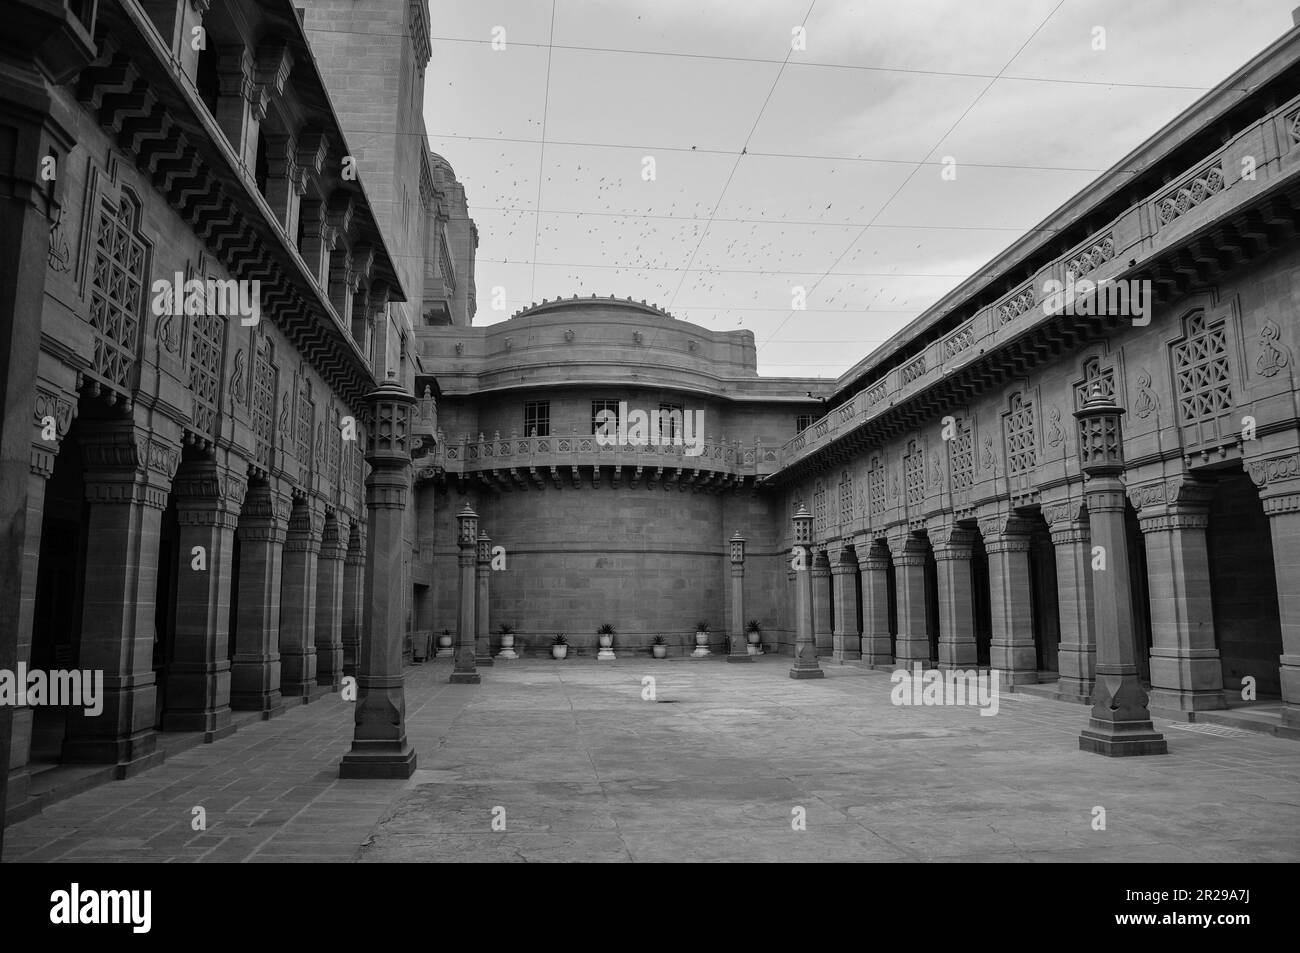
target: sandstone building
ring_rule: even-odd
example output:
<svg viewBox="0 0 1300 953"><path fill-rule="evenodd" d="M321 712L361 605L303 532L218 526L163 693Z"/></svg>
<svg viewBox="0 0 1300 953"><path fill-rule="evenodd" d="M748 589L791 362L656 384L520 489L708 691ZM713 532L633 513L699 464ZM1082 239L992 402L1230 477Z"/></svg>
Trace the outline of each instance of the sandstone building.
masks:
<svg viewBox="0 0 1300 953"><path fill-rule="evenodd" d="M0 706L10 813L37 810L55 764L98 764L120 777L157 764L166 732L220 740L240 710L271 717L358 674L383 711L359 705L357 741L375 742L377 772L399 777L415 763L401 729L400 657L424 659L438 634L469 635L480 661L498 654L497 625L512 624L524 655L565 631L580 654L594 652L596 626L613 623L620 653L645 652L656 635L686 655L699 619L712 623L715 652L743 620L758 619L768 651L791 652L800 628L791 518L803 506L811 515L812 638L832 661L880 665L994 666L1015 683L1054 682L1061 699L1093 700L1101 645L1129 630L1152 710L1179 717L1218 710L1252 685L1278 732L1300 732L1300 428L1294 355L1300 267L1300 29L1289 32L833 384L759 376L751 332L715 332L676 320L653 305L613 297L543 301L498 324L474 327L476 229L450 163L427 150L421 108L431 26L425 2L17 2L0 53L0 181L4 194L0 267L5 371L0 668L94 668L106 673L104 714ZM1049 283L1149 280L1154 307L1142 317L1045 309ZM258 320L156 303L155 281L183 278L260 282ZM456 519L468 504L504 561L465 616L466 551ZM646 441L604 444L598 416L663 412ZM1106 453L1123 486L1106 505L1119 535L1097 538L1095 454ZM1095 397L1117 408L1095 446L1087 404ZM731 599L734 534L744 537L743 601ZM677 432L691 413L697 445Z"/></svg>

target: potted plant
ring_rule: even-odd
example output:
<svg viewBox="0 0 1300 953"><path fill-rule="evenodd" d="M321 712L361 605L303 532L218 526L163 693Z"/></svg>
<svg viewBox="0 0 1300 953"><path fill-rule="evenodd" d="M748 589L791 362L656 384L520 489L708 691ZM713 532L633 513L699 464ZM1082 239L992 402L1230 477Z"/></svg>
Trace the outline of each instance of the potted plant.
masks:
<svg viewBox="0 0 1300 953"><path fill-rule="evenodd" d="M758 620L752 619L746 625L747 640L748 642L747 650L750 655L759 655L764 654L761 645L761 626Z"/></svg>
<svg viewBox="0 0 1300 953"><path fill-rule="evenodd" d="M654 636L652 648L653 657L659 659L666 658L667 652L666 638L661 634Z"/></svg>
<svg viewBox="0 0 1300 953"><path fill-rule="evenodd" d="M519 657L514 650L514 627L507 623L502 623L499 627L501 649L497 657L501 659L516 659Z"/></svg>
<svg viewBox="0 0 1300 953"><path fill-rule="evenodd" d="M611 623L605 623L600 625L597 631L599 647L597 658L600 660L612 660L616 657L612 649L612 641L615 633L615 629Z"/></svg>
<svg viewBox="0 0 1300 953"><path fill-rule="evenodd" d="M438 638L438 649L435 657L449 657L453 655L453 641L448 629L444 629L442 634Z"/></svg>
<svg viewBox="0 0 1300 953"><path fill-rule="evenodd" d="M554 637L552 648L552 653L554 659L561 660L567 657L568 645L566 636L563 632Z"/></svg>
<svg viewBox="0 0 1300 953"><path fill-rule="evenodd" d="M695 637L696 647L693 653L693 657L701 657L708 656L710 653L708 646L710 626L707 621L702 620L697 623Z"/></svg>

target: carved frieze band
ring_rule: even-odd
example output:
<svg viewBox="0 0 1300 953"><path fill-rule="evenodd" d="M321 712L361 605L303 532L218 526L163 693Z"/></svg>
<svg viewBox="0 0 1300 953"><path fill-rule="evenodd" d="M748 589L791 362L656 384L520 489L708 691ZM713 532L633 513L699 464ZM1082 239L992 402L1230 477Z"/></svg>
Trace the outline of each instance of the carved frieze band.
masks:
<svg viewBox="0 0 1300 953"><path fill-rule="evenodd" d="M1300 454L1289 454L1264 460L1252 460L1247 462L1247 469L1254 484L1259 487L1263 487L1272 483L1293 479L1300 475Z"/></svg>

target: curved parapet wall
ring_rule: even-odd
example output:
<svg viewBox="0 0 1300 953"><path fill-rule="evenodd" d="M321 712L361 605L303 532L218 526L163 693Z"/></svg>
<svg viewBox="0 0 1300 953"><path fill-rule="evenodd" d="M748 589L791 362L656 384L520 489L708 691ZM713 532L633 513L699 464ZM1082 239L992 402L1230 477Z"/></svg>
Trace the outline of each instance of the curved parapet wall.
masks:
<svg viewBox="0 0 1300 953"><path fill-rule="evenodd" d="M615 381L662 387L717 397L804 399L808 390L825 391L828 387L816 380L758 377L754 334L747 330L719 332L675 319L655 306L620 298L574 298L536 304L504 322L479 328L423 327L417 333L424 372L436 377L442 392L447 395L479 393L510 387L558 385L606 385Z"/></svg>

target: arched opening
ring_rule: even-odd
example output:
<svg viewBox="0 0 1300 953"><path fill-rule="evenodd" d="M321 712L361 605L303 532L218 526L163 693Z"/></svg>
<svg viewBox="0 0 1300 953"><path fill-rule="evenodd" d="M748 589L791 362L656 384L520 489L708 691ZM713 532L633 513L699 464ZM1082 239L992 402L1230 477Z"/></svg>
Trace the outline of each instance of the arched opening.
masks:
<svg viewBox="0 0 1300 953"><path fill-rule="evenodd" d="M78 670L85 580L87 511L81 437L94 423L77 416L62 441L51 475L45 485L29 670ZM67 708L45 705L32 707L32 732L29 762L34 766L60 763L66 727Z"/></svg>
<svg viewBox="0 0 1300 953"><path fill-rule="evenodd" d="M889 551L887 543L881 539L880 544L884 550L890 557L886 566L887 609L888 617L888 627L890 635L890 654L892 659L897 660L897 639L898 623L896 574L894 562L894 554Z"/></svg>
<svg viewBox="0 0 1300 953"><path fill-rule="evenodd" d="M1059 656L1060 628L1055 553L1048 526L1039 512L1028 518L1032 527L1030 535L1030 563L1033 623L1037 669L1040 674L1039 682L1055 681L1059 676Z"/></svg>
<svg viewBox="0 0 1300 953"><path fill-rule="evenodd" d="M974 626L977 666L988 667L991 663L991 649L992 623L990 593L990 581L988 557L981 534L976 530L973 535L971 566Z"/></svg>
<svg viewBox="0 0 1300 953"><path fill-rule="evenodd" d="M1250 478L1239 469L1224 474L1216 481L1210 509L1207 536L1215 642L1220 655L1225 696L1230 707L1253 703L1242 699L1243 678L1253 678L1257 703L1277 702L1281 696L1279 655L1283 652L1271 534L1262 503Z"/></svg>
<svg viewBox="0 0 1300 953"><path fill-rule="evenodd" d="M218 57L214 42L207 42L199 52L196 73L196 85L199 96L212 116L216 115L220 89L220 81L217 62Z"/></svg>
<svg viewBox="0 0 1300 953"><path fill-rule="evenodd" d="M168 700L168 670L173 658L175 642L175 625L176 587L181 557L178 544L179 522L175 494L169 494L168 504L161 518L157 559L157 586L155 600L153 658L153 669L156 681L155 729L162 731Z"/></svg>
<svg viewBox="0 0 1300 953"><path fill-rule="evenodd" d="M1152 645L1152 632L1148 572L1145 546L1135 510L1131 503L1126 501L1125 512L1125 530L1129 561L1134 636L1137 665L1140 679L1149 687L1150 683L1150 657Z"/></svg>
<svg viewBox="0 0 1300 953"><path fill-rule="evenodd" d="M937 565L933 549L927 540L924 571L924 595L926 627L929 644L929 657L931 667L937 665L939 657L939 598Z"/></svg>

